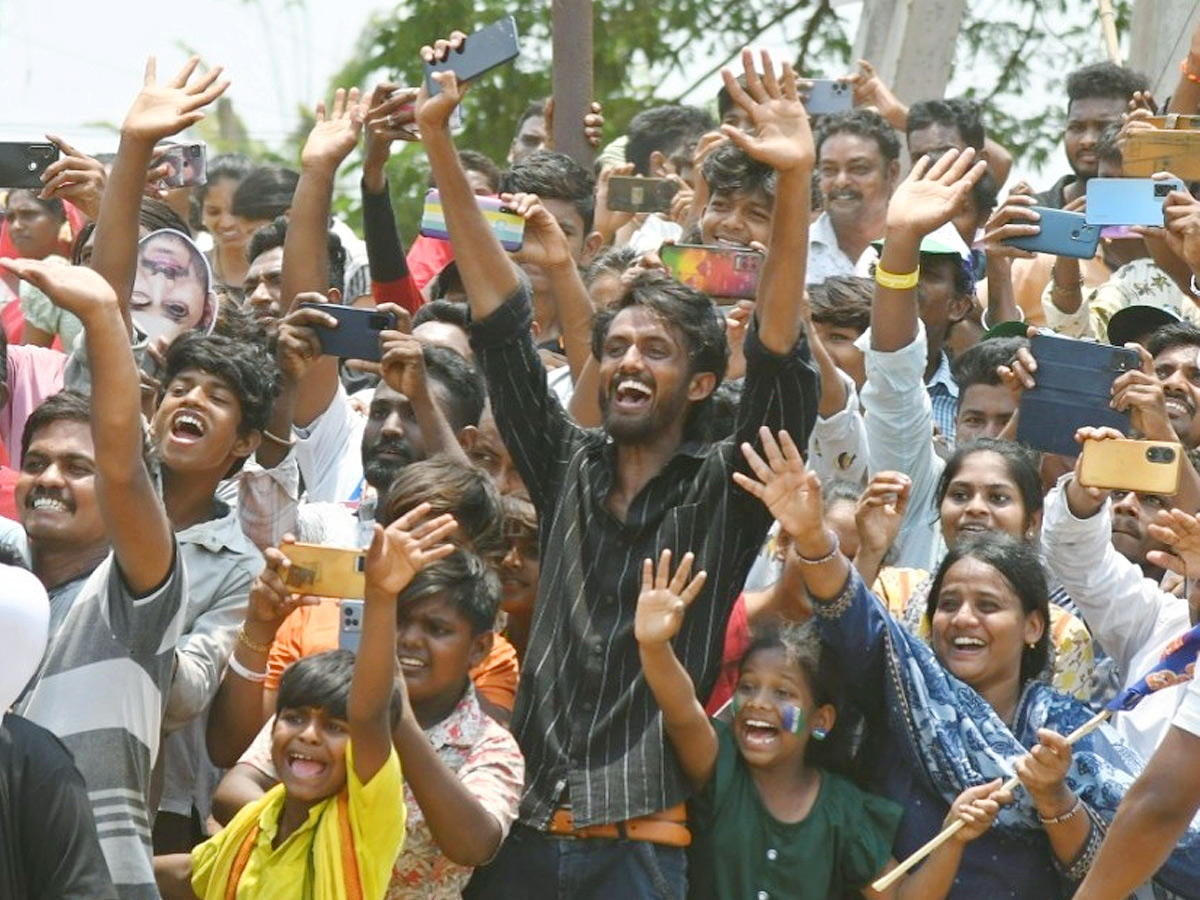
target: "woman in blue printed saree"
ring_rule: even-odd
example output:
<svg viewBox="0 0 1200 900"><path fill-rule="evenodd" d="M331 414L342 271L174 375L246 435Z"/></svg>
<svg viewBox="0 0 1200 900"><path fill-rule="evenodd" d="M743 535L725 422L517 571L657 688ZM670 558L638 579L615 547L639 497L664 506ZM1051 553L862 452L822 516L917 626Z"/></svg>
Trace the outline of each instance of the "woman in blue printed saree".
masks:
<svg viewBox="0 0 1200 900"><path fill-rule="evenodd" d="M865 717L864 770L873 773L870 788L906 806L893 853L901 860L939 831L953 798L966 787L1017 774L1023 782L991 831L967 847L950 899L1015 897L1025 900L1066 899L1086 871L1122 798L1144 763L1106 726L1068 747L1063 736L1091 718L1091 710L1039 681L1048 653L1046 581L1035 552L1023 542L998 533L976 535L954 545L936 572L927 608L932 640L928 645L901 627L855 573L823 519L819 482L785 433L781 444L763 434L765 459L743 447L757 480L735 475L738 484L762 499L794 541L823 640L841 656L847 691ZM1191 830L1154 880L1184 896L1200 897L1200 835Z"/></svg>

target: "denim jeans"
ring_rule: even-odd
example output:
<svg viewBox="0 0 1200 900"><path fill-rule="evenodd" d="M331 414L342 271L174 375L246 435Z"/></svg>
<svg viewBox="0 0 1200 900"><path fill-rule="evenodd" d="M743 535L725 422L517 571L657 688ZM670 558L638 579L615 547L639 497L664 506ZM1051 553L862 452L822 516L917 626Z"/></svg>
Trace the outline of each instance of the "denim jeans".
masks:
<svg viewBox="0 0 1200 900"><path fill-rule="evenodd" d="M683 900L686 893L686 858L684 849L631 840L579 839L557 837L520 825L515 825L494 861L476 872L464 895L465 900Z"/></svg>

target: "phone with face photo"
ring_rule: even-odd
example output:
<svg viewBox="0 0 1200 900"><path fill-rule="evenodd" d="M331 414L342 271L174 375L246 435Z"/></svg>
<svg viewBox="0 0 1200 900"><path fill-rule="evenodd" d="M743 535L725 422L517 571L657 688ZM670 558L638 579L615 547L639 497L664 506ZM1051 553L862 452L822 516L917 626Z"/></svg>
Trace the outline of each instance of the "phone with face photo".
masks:
<svg viewBox="0 0 1200 900"><path fill-rule="evenodd" d="M396 328L395 314L371 308L350 307L337 304L301 303L301 307L317 308L337 319L338 324L336 328L320 326L315 328L323 354L344 359L358 359L378 362L382 359L381 332Z"/></svg>
<svg viewBox="0 0 1200 900"><path fill-rule="evenodd" d="M1178 492L1184 450L1180 444L1171 442L1128 440L1088 440L1083 445L1080 462L1079 479L1081 485L1103 489L1131 491L1169 496Z"/></svg>
<svg viewBox="0 0 1200 900"><path fill-rule="evenodd" d="M476 201L489 225L505 250L512 252L520 249L523 243L525 221L521 216L513 212L497 198L476 195ZM445 240L449 239L439 192L432 188L427 194L419 229L419 233L424 236Z"/></svg>
<svg viewBox="0 0 1200 900"><path fill-rule="evenodd" d="M1096 177L1088 180L1086 191L1086 220L1089 225L1137 225L1162 227L1164 223L1163 207L1168 194L1173 190L1187 191L1184 183L1178 178L1155 179L1147 178L1106 178Z"/></svg>
<svg viewBox="0 0 1200 900"><path fill-rule="evenodd" d="M459 50L451 50L445 60L432 63L423 63L427 87L430 95L436 95L441 89L431 75L437 71L453 71L460 82L468 82L493 69L516 58L520 51L516 22L512 16L508 16L468 36Z"/></svg>
<svg viewBox="0 0 1200 900"><path fill-rule="evenodd" d="M365 550L299 542L281 544L280 550L290 562L284 584L293 592L322 597L349 598L362 598L365 594Z"/></svg>
<svg viewBox="0 0 1200 900"><path fill-rule="evenodd" d="M1076 431L1084 426L1111 427L1127 435L1130 429L1130 414L1112 409L1110 404L1112 384L1122 373L1140 368L1140 360L1136 350L1042 333L1030 340L1030 351L1037 362L1036 387L1024 391L1020 400L1017 441L1038 450L1072 457L1079 454L1080 448L1074 437Z"/></svg>
<svg viewBox="0 0 1200 900"><path fill-rule="evenodd" d="M1080 259L1090 259L1095 256L1101 236L1101 226L1087 224L1085 216L1081 213L1042 207L1031 207L1032 211L1038 213L1040 233L1033 235L1006 238L1002 242L1007 245L1026 250Z"/></svg>
<svg viewBox="0 0 1200 900"><path fill-rule="evenodd" d="M47 167L60 157L60 150L56 145L46 142L23 143L19 142L0 142L0 188L42 188L41 176Z"/></svg>
<svg viewBox="0 0 1200 900"><path fill-rule="evenodd" d="M764 256L758 251L729 247L680 244L667 244L660 248L659 255L663 263L676 280L706 294L712 298L742 299L755 297Z"/></svg>
<svg viewBox="0 0 1200 900"><path fill-rule="evenodd" d="M678 182L665 178L629 176L611 176L608 185L607 204L609 209L637 213L669 212L672 202L680 187Z"/></svg>
<svg viewBox="0 0 1200 900"><path fill-rule="evenodd" d="M364 601L356 599L342 599L339 605L339 630L338 649L351 651L356 653L361 643Z"/></svg>
<svg viewBox="0 0 1200 900"><path fill-rule="evenodd" d="M206 145L202 142L162 144L155 148L155 155L151 164L152 168L166 164L170 170L166 176L157 180L156 184L162 188L176 188L206 185Z"/></svg>
<svg viewBox="0 0 1200 900"><path fill-rule="evenodd" d="M812 115L834 114L850 111L853 105L853 87L847 81L823 79L811 80L807 97L804 101L805 110Z"/></svg>

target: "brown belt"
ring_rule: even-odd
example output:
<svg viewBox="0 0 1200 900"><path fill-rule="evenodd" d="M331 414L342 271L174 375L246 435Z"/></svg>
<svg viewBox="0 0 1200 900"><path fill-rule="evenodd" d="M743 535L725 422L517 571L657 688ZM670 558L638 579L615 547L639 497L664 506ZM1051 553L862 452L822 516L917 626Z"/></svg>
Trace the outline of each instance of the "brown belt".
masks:
<svg viewBox="0 0 1200 900"><path fill-rule="evenodd" d="M682 803L677 806L641 817L620 822L592 825L575 828L573 821L572 811L568 808L560 808L555 811L549 823L548 832L553 835L581 839L599 838L643 841L673 847L687 847L691 842L691 835L686 823L686 809Z"/></svg>

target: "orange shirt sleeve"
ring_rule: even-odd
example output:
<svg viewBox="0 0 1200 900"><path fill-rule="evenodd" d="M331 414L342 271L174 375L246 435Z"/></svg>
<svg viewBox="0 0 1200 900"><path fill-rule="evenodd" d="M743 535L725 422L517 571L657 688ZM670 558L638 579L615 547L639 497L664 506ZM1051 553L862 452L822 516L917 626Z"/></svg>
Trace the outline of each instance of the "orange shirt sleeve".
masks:
<svg viewBox="0 0 1200 900"><path fill-rule="evenodd" d="M319 605L298 608L281 624L268 656L265 689L277 691L282 673L290 664L303 657L338 647L339 607L337 600L324 599Z"/></svg>
<svg viewBox="0 0 1200 900"><path fill-rule="evenodd" d="M489 701L511 713L515 703L515 695L519 678L519 664L515 648L503 635L496 634L489 654L479 665L469 672L478 692Z"/></svg>

